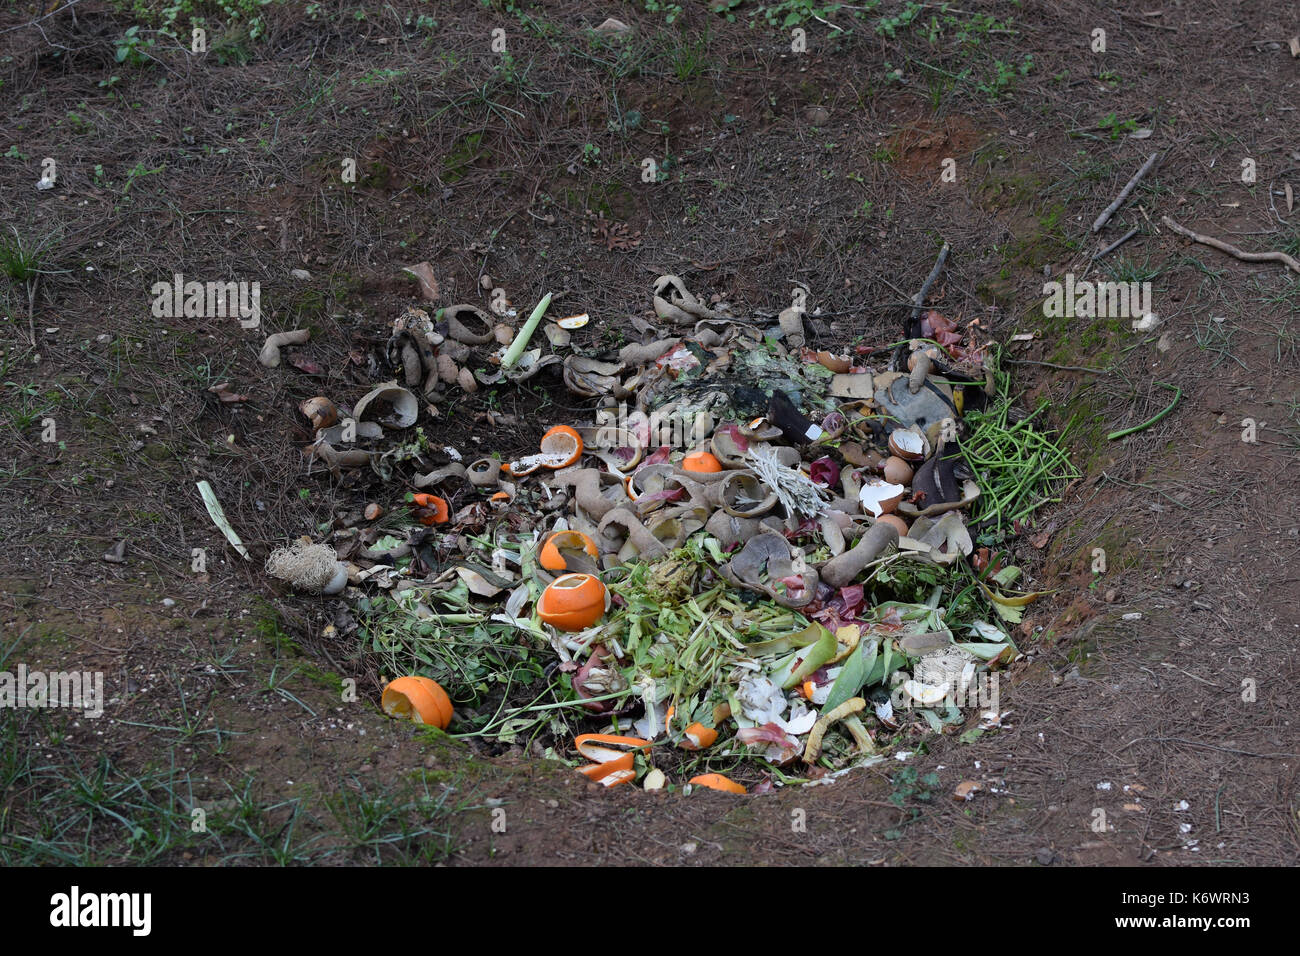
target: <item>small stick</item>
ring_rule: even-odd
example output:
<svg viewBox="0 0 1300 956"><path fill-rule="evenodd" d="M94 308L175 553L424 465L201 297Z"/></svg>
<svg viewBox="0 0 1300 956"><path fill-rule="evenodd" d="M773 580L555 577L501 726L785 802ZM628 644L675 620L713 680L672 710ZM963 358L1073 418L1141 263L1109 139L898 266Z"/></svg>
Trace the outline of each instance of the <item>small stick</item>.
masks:
<svg viewBox="0 0 1300 956"><path fill-rule="evenodd" d="M1020 364L1041 366L1059 370L1084 372L1096 374L1108 374L1109 368L1102 369L1078 366L1062 365L1048 362L1020 359L1005 358L1001 361L1011 364Z"/></svg>
<svg viewBox="0 0 1300 956"><path fill-rule="evenodd" d="M1163 216L1162 223L1175 232L1195 242L1207 245L1247 262L1280 262L1300 275L1300 261L1282 251L1272 251L1260 253L1246 252L1221 240L1195 232L1171 220L1168 216Z"/></svg>
<svg viewBox="0 0 1300 956"><path fill-rule="evenodd" d="M1124 244L1139 232L1139 227L1133 227L1129 232L1093 256L1094 262L1104 257Z"/></svg>
<svg viewBox="0 0 1300 956"><path fill-rule="evenodd" d="M919 291L912 300L911 324L915 327L920 315L926 297L942 270L950 250L950 244L945 240L940 250L933 267Z"/></svg>
<svg viewBox="0 0 1300 956"><path fill-rule="evenodd" d="M1092 226L1092 232L1098 232L1126 200L1140 182L1154 166L1160 153L1152 153L1143 165L1112 202L1098 217Z"/></svg>

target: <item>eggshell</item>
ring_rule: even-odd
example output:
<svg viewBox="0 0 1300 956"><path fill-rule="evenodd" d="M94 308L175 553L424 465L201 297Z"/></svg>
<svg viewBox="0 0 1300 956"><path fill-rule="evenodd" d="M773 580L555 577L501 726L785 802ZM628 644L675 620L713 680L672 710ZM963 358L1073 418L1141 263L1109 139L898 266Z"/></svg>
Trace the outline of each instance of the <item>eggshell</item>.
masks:
<svg viewBox="0 0 1300 956"><path fill-rule="evenodd" d="M887 482L906 486L910 484L914 474L913 469L907 461L897 456L890 456L883 464L883 476Z"/></svg>

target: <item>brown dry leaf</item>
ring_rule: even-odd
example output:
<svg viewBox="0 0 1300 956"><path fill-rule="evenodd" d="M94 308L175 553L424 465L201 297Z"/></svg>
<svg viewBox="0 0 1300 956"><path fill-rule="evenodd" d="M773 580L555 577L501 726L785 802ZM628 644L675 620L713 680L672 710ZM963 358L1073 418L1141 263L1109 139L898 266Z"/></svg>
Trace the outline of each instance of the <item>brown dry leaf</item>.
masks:
<svg viewBox="0 0 1300 956"><path fill-rule="evenodd" d="M484 421L493 426L510 426L519 425L520 419L516 415L505 413L495 412L491 410L477 413L474 415L476 421Z"/></svg>
<svg viewBox="0 0 1300 956"><path fill-rule="evenodd" d="M492 597L500 593L502 589L488 581L485 577L476 571L463 567L457 567L456 572L472 593L486 597Z"/></svg>
<svg viewBox="0 0 1300 956"><path fill-rule="evenodd" d="M597 241L603 241L608 251L631 251L640 245L640 231L630 232L629 227L626 223L611 223L601 218L592 229L593 238Z"/></svg>
<svg viewBox="0 0 1300 956"><path fill-rule="evenodd" d="M1132 812L1144 812L1144 808L1140 804L1134 803L1127 803L1122 806L1124 810Z"/></svg>
<svg viewBox="0 0 1300 956"><path fill-rule="evenodd" d="M429 262L425 261L413 266L403 267L402 271L416 279L419 283L422 296L426 301L434 302L438 299L440 288L432 267Z"/></svg>
<svg viewBox="0 0 1300 956"><path fill-rule="evenodd" d="M1300 35L1296 36L1293 36L1288 42L1291 54L1295 58L1300 57Z"/></svg>
<svg viewBox="0 0 1300 956"><path fill-rule="evenodd" d="M300 371L310 375L321 376L325 374L324 369L315 361L301 353L291 353L289 359L289 364Z"/></svg>
<svg viewBox="0 0 1300 956"><path fill-rule="evenodd" d="M969 801L979 791L983 789L982 784L972 780L966 780L958 784L953 793L953 799L960 801Z"/></svg>
<svg viewBox="0 0 1300 956"><path fill-rule="evenodd" d="M1284 186L1285 197L1288 213L1292 212L1294 204L1294 192L1292 186L1287 182Z"/></svg>
<svg viewBox="0 0 1300 956"><path fill-rule="evenodd" d="M230 382L224 382L211 387L207 390L216 395L223 404L228 404L241 403L249 400L249 396L230 391Z"/></svg>

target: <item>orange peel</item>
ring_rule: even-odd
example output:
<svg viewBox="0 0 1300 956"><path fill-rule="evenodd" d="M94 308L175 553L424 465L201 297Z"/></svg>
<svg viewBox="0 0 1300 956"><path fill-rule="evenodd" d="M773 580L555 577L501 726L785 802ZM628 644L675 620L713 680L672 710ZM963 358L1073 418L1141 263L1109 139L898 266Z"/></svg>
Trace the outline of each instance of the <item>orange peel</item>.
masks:
<svg viewBox="0 0 1300 956"><path fill-rule="evenodd" d="M730 793L743 794L747 792L745 787L718 773L708 773L693 777L688 782L692 785Z"/></svg>
<svg viewBox="0 0 1300 956"><path fill-rule="evenodd" d="M556 462L549 461L543 462L544 466L553 469L566 467L578 461L584 451L584 443L577 430L569 426L559 425L546 430L540 442L541 454L560 460Z"/></svg>
<svg viewBox="0 0 1300 956"><path fill-rule="evenodd" d="M681 464L682 470L700 473L716 473L722 471L722 464L715 455L706 451L697 451L685 456Z"/></svg>
<svg viewBox="0 0 1300 956"><path fill-rule="evenodd" d="M500 471L510 477L523 477L543 468L557 470L575 464L582 456L584 449L584 443L578 431L570 426L558 425L546 430L539 444L540 452L502 465Z"/></svg>
<svg viewBox="0 0 1300 956"><path fill-rule="evenodd" d="M604 584L595 576L587 573L567 573L560 576L545 589L537 603L537 611L541 620L562 631L580 631L592 626L603 617L608 605L608 592Z"/></svg>
<svg viewBox="0 0 1300 956"><path fill-rule="evenodd" d="M434 726L444 730L449 724L454 712L449 696L439 684L431 679L418 676L404 676L391 681L383 690L381 700L382 709L388 716L400 719L409 719L416 723Z"/></svg>
<svg viewBox="0 0 1300 956"><path fill-rule="evenodd" d="M575 748L580 755L596 764L605 764L626 759L628 767L636 751L646 749L652 746L650 741L635 737L594 733L578 735L574 741Z"/></svg>
<svg viewBox="0 0 1300 956"><path fill-rule="evenodd" d="M419 516L421 523L427 525L446 523L450 517L449 506L445 499L438 496L426 493L417 493L412 496L412 500L419 508L429 510L430 514Z"/></svg>
<svg viewBox="0 0 1300 956"><path fill-rule="evenodd" d="M578 772L582 774L592 781L608 787L628 782L635 778L634 755L629 752L620 757L601 763L593 763L578 768Z"/></svg>
<svg viewBox="0 0 1300 956"><path fill-rule="evenodd" d="M593 540L588 535L577 531L570 530L554 532L546 538L540 553L539 562L544 569L552 571L562 571L569 570L569 563L578 559L580 554L584 552L594 560L597 556L597 549Z"/></svg>
<svg viewBox="0 0 1300 956"><path fill-rule="evenodd" d="M588 779L608 787L628 782L636 778L635 757L636 752L651 747L650 742L640 738L592 733L580 735L575 739L574 745L580 755L593 762L577 769Z"/></svg>
<svg viewBox="0 0 1300 956"><path fill-rule="evenodd" d="M677 745L683 749L692 750L705 749L712 746L718 738L718 733L715 729L707 727L701 723L695 722L686 729L684 737Z"/></svg>

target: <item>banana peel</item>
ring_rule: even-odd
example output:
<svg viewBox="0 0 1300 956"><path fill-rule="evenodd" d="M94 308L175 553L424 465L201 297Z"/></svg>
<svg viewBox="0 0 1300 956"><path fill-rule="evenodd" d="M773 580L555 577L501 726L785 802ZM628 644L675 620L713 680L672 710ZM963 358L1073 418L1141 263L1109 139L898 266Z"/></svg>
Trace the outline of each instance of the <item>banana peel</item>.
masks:
<svg viewBox="0 0 1300 956"><path fill-rule="evenodd" d="M1055 592L1051 591L1038 591L1012 595L1007 595L996 592L989 588L983 581L978 581L980 586L984 593L993 604L995 610L1000 618L1010 623L1016 623L1023 619L1023 608L1039 598Z"/></svg>
<svg viewBox="0 0 1300 956"><path fill-rule="evenodd" d="M1039 598L1055 593L1054 590L1037 591L1011 595L1001 594L992 590L980 581L980 586L988 598L998 606L1021 608L1026 606Z"/></svg>
<svg viewBox="0 0 1300 956"><path fill-rule="evenodd" d="M826 664L830 665L837 664L847 657L856 649L861 637L861 626L854 624L849 624L841 627L836 630L835 634L838 645L843 645L843 649L838 651Z"/></svg>

